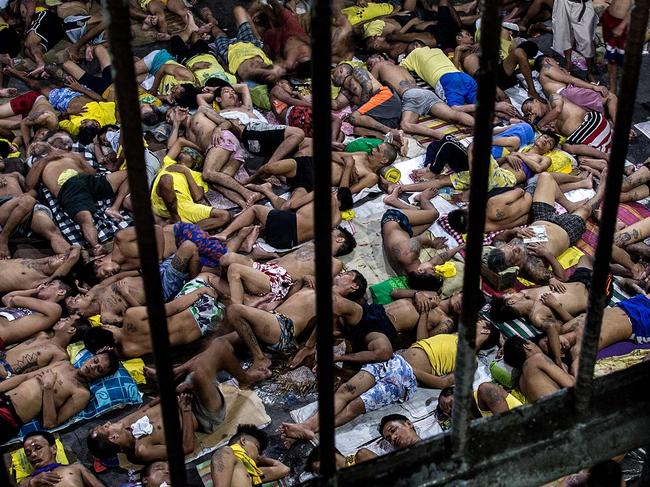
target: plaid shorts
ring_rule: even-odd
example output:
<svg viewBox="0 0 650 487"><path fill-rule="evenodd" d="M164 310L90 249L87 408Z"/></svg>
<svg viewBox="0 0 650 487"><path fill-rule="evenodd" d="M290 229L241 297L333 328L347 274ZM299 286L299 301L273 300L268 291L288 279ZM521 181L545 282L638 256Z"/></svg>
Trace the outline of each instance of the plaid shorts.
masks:
<svg viewBox="0 0 650 487"><path fill-rule="evenodd" d="M257 47L262 48L262 42L254 35L248 22L245 22L241 24L240 23L236 37L231 38L226 35L218 36L214 41L215 51L222 61L227 62L228 50L231 45L240 42L247 42L256 45Z"/></svg>
<svg viewBox="0 0 650 487"><path fill-rule="evenodd" d="M572 247L582 236L586 229L586 222L580 217L574 214L566 213L561 215L557 213L554 207L547 203L541 202L532 202L531 209L533 221L547 221L556 224L566 231Z"/></svg>

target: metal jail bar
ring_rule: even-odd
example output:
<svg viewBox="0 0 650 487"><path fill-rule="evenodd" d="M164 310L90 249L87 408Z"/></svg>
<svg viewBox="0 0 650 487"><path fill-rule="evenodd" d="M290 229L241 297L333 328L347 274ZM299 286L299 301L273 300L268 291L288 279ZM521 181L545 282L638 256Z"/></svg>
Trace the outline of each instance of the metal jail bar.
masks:
<svg viewBox="0 0 650 487"><path fill-rule="evenodd" d="M176 487L185 487L186 483L184 456L177 400L173 378L167 322L159 273L159 265L153 218L145 168L143 140L131 41L131 27L128 2L124 0L106 0L105 7L109 20L110 48L113 68L115 72L115 83L124 149L128 167L128 177L133 203L138 245L145 291L151 336L157 373L166 444L172 484Z"/></svg>
<svg viewBox="0 0 650 487"><path fill-rule="evenodd" d="M480 272L487 199L487 190L494 111L496 92L496 74L499 57L501 20L500 15L500 0L482 0L481 5L482 17L481 21L480 60L477 99L477 108L475 120L473 144L467 245L465 257L465 267L471 271L465 273L463 285L463 301L458 334L459 339L454 378L455 384L453 415L452 440L455 455L462 456L468 440L468 429L471 415L472 388L476 364L475 345L476 323L479 309L475 297L480 292Z"/></svg>
<svg viewBox="0 0 650 487"><path fill-rule="evenodd" d="M575 406L580 412L587 413L591 402L593 375L605 301L604 289L608 278L613 239L617 217L625 159L628 151L629 139L628 135L631 127L642 59L642 52L647 26L650 0L635 0L626 41L624 65L620 91L624 96L619 97L617 107L617 115L610 158L608 165L608 172L597 246L587 315L585 323L575 391Z"/></svg>
<svg viewBox="0 0 650 487"><path fill-rule="evenodd" d="M314 203L314 224L316 269L317 353L318 366L317 371L319 415L320 467L321 475L324 483L329 482L336 472L334 449L335 445L334 428L334 404L333 391L334 387L332 285L332 266L331 225L332 219L331 194L331 78L330 71L331 49L331 7L330 0L315 0L312 4L311 30L312 42L312 52L319 57L312 60L312 86L314 131L313 136L313 149L315 188Z"/></svg>

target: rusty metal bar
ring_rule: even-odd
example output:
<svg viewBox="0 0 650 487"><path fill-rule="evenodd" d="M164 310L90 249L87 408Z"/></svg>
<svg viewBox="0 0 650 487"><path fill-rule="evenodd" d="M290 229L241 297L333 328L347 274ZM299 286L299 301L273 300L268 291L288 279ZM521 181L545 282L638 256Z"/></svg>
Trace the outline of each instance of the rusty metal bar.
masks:
<svg viewBox="0 0 650 487"><path fill-rule="evenodd" d="M332 10L330 0L314 0L312 4L311 17L311 36L312 50L318 57L312 64L312 101L314 126L313 139L314 176L315 180L314 211L317 325L317 354L318 366L317 370L319 417L320 473L323 485L328 485L336 472L334 450L335 446L334 405L334 392L333 333L331 241L332 228L331 191L331 75L330 71L331 55L331 24Z"/></svg>
<svg viewBox="0 0 650 487"><path fill-rule="evenodd" d="M166 444L172 484L176 487L186 487L186 481L177 398L173 379L167 322L159 273L159 264L150 196L145 167L141 121L131 43L131 25L128 2L124 0L105 0L104 4L109 20L108 27L117 98L124 151L128 166L128 178L133 204L139 252L147 305L151 338L158 381Z"/></svg>
<svg viewBox="0 0 650 487"><path fill-rule="evenodd" d="M642 52L648 19L649 0L637 0L632 11L626 42L624 66L620 92L626 96L619 96L613 142L610 157L597 246L588 308L583 337L575 390L575 407L585 414L589 409L592 393L593 374L606 295L601 291L605 288L609 272L612 253L613 236L615 232L624 165L629 143L629 134L631 127L642 59Z"/></svg>
<svg viewBox="0 0 650 487"><path fill-rule="evenodd" d="M340 471L337 477L339 487L356 487L367 484L370 477L374 487L431 486L455 486L490 487L498 486L521 487L536 487L647 444L650 427L650 362L645 362L594 380L594 398L589 416L584 416L572 407L574 390L563 389L532 404L522 406L504 414L472 421L470 427L471 441L467 445L464 462L452 456L451 431L420 442L416 445ZM315 486L319 484L315 481L308 484Z"/></svg>
<svg viewBox="0 0 650 487"><path fill-rule="evenodd" d="M473 297L480 293L480 272L487 199L487 186L492 140L492 131L496 90L496 73L499 60L500 38L500 1L483 0L481 8L482 14L481 24L480 61L474 135L473 143L467 247L465 257L465 267L476 271L465 273L463 285L463 308L460 316L458 349L455 367L455 388L451 439L453 444L455 454L462 456L467 445L469 424L471 417L472 386L476 364L475 347L476 322L479 310Z"/></svg>

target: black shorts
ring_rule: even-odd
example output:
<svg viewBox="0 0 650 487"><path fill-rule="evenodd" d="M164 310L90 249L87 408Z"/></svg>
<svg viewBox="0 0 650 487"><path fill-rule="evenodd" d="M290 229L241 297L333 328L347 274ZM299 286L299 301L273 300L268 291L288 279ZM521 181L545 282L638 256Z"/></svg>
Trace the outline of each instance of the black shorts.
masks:
<svg viewBox="0 0 650 487"><path fill-rule="evenodd" d="M5 24L4 26L0 26L0 54L7 54L13 58L17 57L20 53L22 44L20 36L13 27Z"/></svg>
<svg viewBox="0 0 650 487"><path fill-rule="evenodd" d="M97 212L97 201L115 198L115 194L105 175L93 175L81 174L72 177L65 182L59 191L58 200L62 208L70 217L74 217L78 213L84 211L88 211L94 214Z"/></svg>
<svg viewBox="0 0 650 487"><path fill-rule="evenodd" d="M285 139L285 126L280 125L262 124L255 124L253 127L245 129L242 134L242 141L247 151L256 156L265 157L269 157L274 153L277 148Z"/></svg>
<svg viewBox="0 0 650 487"><path fill-rule="evenodd" d="M297 165L296 172L296 176L286 179L292 191L298 188L303 188L308 192L313 191L314 187L313 181L314 175L313 160L311 156L304 156L300 157L293 157Z"/></svg>
<svg viewBox="0 0 650 487"><path fill-rule="evenodd" d="M516 76L514 72L508 76L503 67L503 60L497 65L497 72L496 79L497 85L500 89L504 91L517 85L518 81Z"/></svg>
<svg viewBox="0 0 650 487"><path fill-rule="evenodd" d="M64 38L65 34L62 22L54 12L47 10L45 10L37 13L27 33L34 32L41 40L41 44L46 51L50 50Z"/></svg>
<svg viewBox="0 0 650 487"><path fill-rule="evenodd" d="M274 209L269 212L265 226L264 235L266 242L277 249L289 249L298 245L297 224L297 217L295 212L279 210Z"/></svg>
<svg viewBox="0 0 650 487"><path fill-rule="evenodd" d="M78 81L83 85L100 95L102 95L105 91L112 83L113 81L112 77L111 66L109 65L102 70L100 76L96 76L85 73L82 75Z"/></svg>
<svg viewBox="0 0 650 487"><path fill-rule="evenodd" d="M532 221L547 221L555 224L562 228L568 235L571 246L575 244L582 236L586 229L586 221L574 214L566 213L561 215L557 213L554 207L549 204L542 202L533 202L531 206Z"/></svg>
<svg viewBox="0 0 650 487"><path fill-rule="evenodd" d="M398 223L401 228L410 236L408 237L413 237L413 230L409 220L407 216L402 212L398 210L394 209L389 209L382 216L380 225L383 231L383 226L389 222L394 222Z"/></svg>
<svg viewBox="0 0 650 487"><path fill-rule="evenodd" d="M593 269L582 267L577 267L574 271L572 275L567 281L567 283L582 283L589 293L591 290L593 273ZM606 287L604 291L606 298L605 304L608 304L613 294L613 278L611 274L609 274L606 283Z"/></svg>

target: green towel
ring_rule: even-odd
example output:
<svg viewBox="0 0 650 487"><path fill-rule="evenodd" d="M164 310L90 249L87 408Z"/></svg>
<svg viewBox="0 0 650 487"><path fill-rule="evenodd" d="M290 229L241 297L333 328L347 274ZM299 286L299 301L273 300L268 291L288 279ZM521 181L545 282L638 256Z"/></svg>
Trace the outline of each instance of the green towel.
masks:
<svg viewBox="0 0 650 487"><path fill-rule="evenodd" d="M373 303L383 305L387 304L392 302L391 291L395 289L408 289L408 280L406 276L398 276L386 280L370 287L370 292L372 297Z"/></svg>

